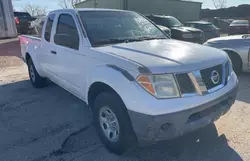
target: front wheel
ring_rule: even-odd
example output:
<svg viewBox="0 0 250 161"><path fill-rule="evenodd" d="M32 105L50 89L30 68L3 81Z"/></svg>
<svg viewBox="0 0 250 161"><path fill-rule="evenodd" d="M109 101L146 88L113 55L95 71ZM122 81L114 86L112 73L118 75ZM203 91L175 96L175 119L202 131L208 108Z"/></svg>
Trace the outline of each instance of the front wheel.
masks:
<svg viewBox="0 0 250 161"><path fill-rule="evenodd" d="M36 69L34 65L32 60L30 59L29 58L27 65L28 63L28 68L30 80L33 87L38 88L42 88L46 86L47 84L47 79L42 77L38 74Z"/></svg>
<svg viewBox="0 0 250 161"><path fill-rule="evenodd" d="M106 147L109 151L119 155L123 153L130 148L136 145L137 141L137 140L132 127L131 122L127 113L126 108L119 96L117 94L108 92L104 92L104 93L99 94L94 102L93 113L94 111L94 121L98 132L102 141L105 145Z"/></svg>

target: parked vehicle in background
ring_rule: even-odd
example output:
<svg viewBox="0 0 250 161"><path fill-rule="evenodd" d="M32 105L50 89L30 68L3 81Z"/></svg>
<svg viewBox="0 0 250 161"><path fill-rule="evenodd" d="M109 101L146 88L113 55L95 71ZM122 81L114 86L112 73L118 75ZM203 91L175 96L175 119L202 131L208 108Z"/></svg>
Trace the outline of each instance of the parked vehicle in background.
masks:
<svg viewBox="0 0 250 161"><path fill-rule="evenodd" d="M228 29L228 35L233 35L246 34L250 33L249 21L247 20L234 20L230 25Z"/></svg>
<svg viewBox="0 0 250 161"><path fill-rule="evenodd" d="M231 59L233 66L234 71L238 74L239 74L243 71L250 71L250 35L234 35L236 36L232 36L217 38L208 40L204 45L213 47L224 50L228 55Z"/></svg>
<svg viewBox="0 0 250 161"><path fill-rule="evenodd" d="M37 88L45 87L48 78L87 103L93 112L94 123L102 141L111 152L120 154L138 143L159 141L174 138L207 125L215 121L229 110L236 98L238 86L237 77L233 71L230 61L226 53L220 50L196 44L173 40L168 37L150 21L139 14L131 11L104 9L83 9L69 9L50 12L43 27L42 38L20 35L20 41L23 61L27 62L31 84Z"/></svg>
<svg viewBox="0 0 250 161"><path fill-rule="evenodd" d="M14 16L16 24L17 30L18 33L25 34L29 33L30 29L31 20L32 21L35 19L27 12L14 12Z"/></svg>
<svg viewBox="0 0 250 161"><path fill-rule="evenodd" d="M171 38L171 30L168 28L164 26L158 25L157 25L159 28Z"/></svg>
<svg viewBox="0 0 250 161"><path fill-rule="evenodd" d="M37 35L41 35L43 25L46 19L46 16L38 16L36 20L31 22L31 25L32 33Z"/></svg>
<svg viewBox="0 0 250 161"><path fill-rule="evenodd" d="M203 31L204 33L204 35L206 40L213 38L220 37L220 32L219 30L213 23L204 21L191 21L189 22L185 22L184 25L190 27L197 28Z"/></svg>
<svg viewBox="0 0 250 161"><path fill-rule="evenodd" d="M200 31L202 30L191 27L186 27L177 19L175 17L162 15L151 15L146 17L148 17L148 18L158 25L161 25L169 28L170 30L171 28L171 37L174 39L191 42L198 43L204 43L205 40L203 31Z"/></svg>

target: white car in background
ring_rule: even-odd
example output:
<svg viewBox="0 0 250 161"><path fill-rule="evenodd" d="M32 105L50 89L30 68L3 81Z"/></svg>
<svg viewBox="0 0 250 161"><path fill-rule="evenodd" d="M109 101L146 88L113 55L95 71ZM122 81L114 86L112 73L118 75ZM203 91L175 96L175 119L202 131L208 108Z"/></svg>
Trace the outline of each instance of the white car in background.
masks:
<svg viewBox="0 0 250 161"><path fill-rule="evenodd" d="M247 35L240 35L232 36L222 37L211 39L204 43L204 45L208 46L213 47L224 50L228 55L231 59L233 66L234 71L238 74L239 74L243 71L250 71L250 34L245 34Z"/></svg>

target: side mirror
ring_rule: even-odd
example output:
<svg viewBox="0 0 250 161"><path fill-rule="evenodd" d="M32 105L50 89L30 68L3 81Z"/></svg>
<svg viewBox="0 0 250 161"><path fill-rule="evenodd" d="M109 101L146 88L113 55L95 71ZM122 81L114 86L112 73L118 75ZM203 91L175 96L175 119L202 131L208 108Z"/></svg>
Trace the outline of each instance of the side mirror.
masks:
<svg viewBox="0 0 250 161"><path fill-rule="evenodd" d="M65 34L57 34L54 36L54 40L55 44L59 45L73 49L74 49L78 50L79 48L79 40L78 38L71 35Z"/></svg>

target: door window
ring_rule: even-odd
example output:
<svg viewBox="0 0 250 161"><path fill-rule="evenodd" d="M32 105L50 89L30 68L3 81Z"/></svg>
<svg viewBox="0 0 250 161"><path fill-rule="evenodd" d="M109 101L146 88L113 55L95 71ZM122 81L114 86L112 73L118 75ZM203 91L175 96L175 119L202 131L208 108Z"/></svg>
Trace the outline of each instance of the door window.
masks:
<svg viewBox="0 0 250 161"><path fill-rule="evenodd" d="M51 36L51 32L54 20L55 16L55 14L50 14L48 18L46 26L45 31L44 37L46 41L50 42Z"/></svg>
<svg viewBox="0 0 250 161"><path fill-rule="evenodd" d="M79 48L79 36L78 32L77 27L74 20L72 16L68 14L61 14L59 17L57 26L56 33L54 40L55 44L69 48L78 50Z"/></svg>

